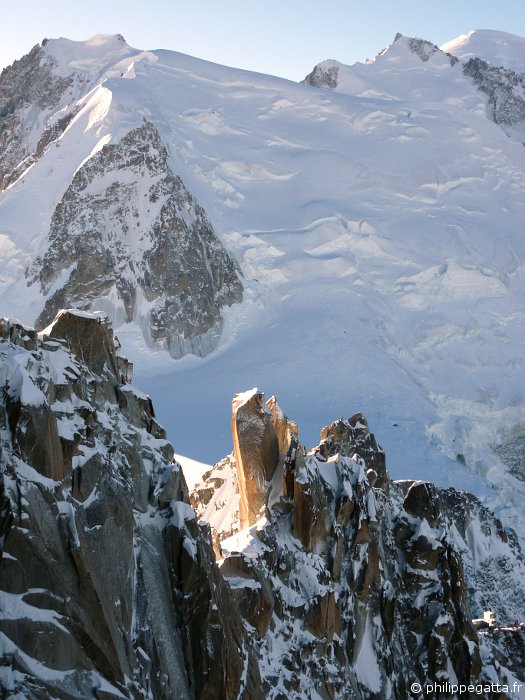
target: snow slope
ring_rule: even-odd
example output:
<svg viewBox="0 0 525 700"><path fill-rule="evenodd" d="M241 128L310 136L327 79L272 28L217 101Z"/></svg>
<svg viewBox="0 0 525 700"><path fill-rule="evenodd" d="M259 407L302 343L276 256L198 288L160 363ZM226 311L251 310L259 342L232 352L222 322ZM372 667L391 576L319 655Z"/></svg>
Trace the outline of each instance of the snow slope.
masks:
<svg viewBox="0 0 525 700"><path fill-rule="evenodd" d="M32 323L41 309L42 297L25 283L24 270L45 247L52 212L80 165L106 143L116 142L146 119L155 125L168 149L170 166L203 207L231 253L240 261L245 283L244 303L224 311L223 343L205 360L189 356L177 362L147 345L134 323L116 329L125 353L135 362L135 382L153 396L159 419L179 452L210 464L231 450L228 408L234 392L258 385L275 394L302 428L301 443L313 445L324 422L362 410L385 450L392 478L419 478L474 491L506 521L525 533L525 483L511 474L491 447L525 423L523 347L525 244L522 233L525 210L525 151L487 117L487 99L448 56L435 50L423 60L402 37L368 65L337 66L338 87L331 91L216 65L169 51L120 53L111 41L95 60L86 47L75 60L71 43L51 42L46 46L60 65L85 67L102 82L79 100L80 110L59 140L48 148L39 161L0 197L0 259L2 270L1 311ZM494 45L496 35L481 33L477 50Z"/></svg>
<svg viewBox="0 0 525 700"><path fill-rule="evenodd" d="M476 57L481 58L495 66L503 66L519 73L525 73L525 39L505 32L489 30L475 30L465 33L439 47L444 51L449 52L463 61Z"/></svg>

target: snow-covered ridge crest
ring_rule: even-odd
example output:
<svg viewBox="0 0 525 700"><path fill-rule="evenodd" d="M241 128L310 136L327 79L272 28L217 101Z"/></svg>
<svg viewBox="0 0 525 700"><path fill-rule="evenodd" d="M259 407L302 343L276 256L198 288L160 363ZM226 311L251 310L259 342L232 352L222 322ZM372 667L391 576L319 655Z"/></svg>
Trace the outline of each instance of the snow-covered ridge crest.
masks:
<svg viewBox="0 0 525 700"><path fill-rule="evenodd" d="M129 47L121 35L97 35L85 41L73 41L66 39L44 39L41 45L37 45L25 56L3 70L0 76L0 117L3 121L3 129L9 133L9 139L4 138L0 150L0 191L12 184L39 159L51 143L57 142L80 109L92 90L110 78L132 78L134 62L139 60L156 61L155 55Z"/></svg>
<svg viewBox="0 0 525 700"><path fill-rule="evenodd" d="M470 80L489 97L488 116L503 128L506 134L518 142L525 142L525 81L522 75L525 71L525 62L521 57L525 48L525 39L501 32L481 30L469 32L439 47L428 40L406 37L399 33L395 37L393 43L378 54L373 61L367 61L368 76L361 63L350 67L333 60L318 63L303 82L313 86L353 94L366 94L384 70L390 68L405 70L416 68L409 55L416 57L424 64L431 62L438 77L445 66L462 70L465 77ZM458 79L457 73L445 72L451 87ZM371 80L362 81L366 74Z"/></svg>
<svg viewBox="0 0 525 700"><path fill-rule="evenodd" d="M84 41L73 41L65 38L53 39L44 39L42 46L43 52L54 60L56 73L65 77L75 72L92 81L100 80L108 75L104 74L110 66L114 70L116 65L141 53L140 51L129 46L122 35L108 35L101 34L95 35Z"/></svg>
<svg viewBox="0 0 525 700"><path fill-rule="evenodd" d="M411 54L424 63L428 62L432 57L433 62L440 63L446 60L452 67L457 62L457 58L445 52L430 42L422 39L405 37L401 33L397 33L392 43L376 55L373 60L367 59L366 64L357 63L351 67L335 60L325 60L315 66L313 70L302 82L317 87L333 90L337 89L343 92L350 92L352 95L359 84L357 78L360 73L365 77L366 71L362 72L365 65L367 66L372 78L375 70L381 70L385 64L393 61L402 63L404 68L412 67L410 59Z"/></svg>

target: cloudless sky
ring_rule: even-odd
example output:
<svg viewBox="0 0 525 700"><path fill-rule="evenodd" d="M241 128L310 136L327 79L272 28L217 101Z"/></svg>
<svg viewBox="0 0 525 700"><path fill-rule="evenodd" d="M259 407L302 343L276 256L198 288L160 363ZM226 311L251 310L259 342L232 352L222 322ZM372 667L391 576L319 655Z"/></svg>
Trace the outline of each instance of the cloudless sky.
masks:
<svg viewBox="0 0 525 700"><path fill-rule="evenodd" d="M223 64L300 80L321 60L332 58L349 64L371 58L392 41L396 33L427 39L439 45L471 29L495 29L525 36L525 0L383 0L355 2L351 0L252 0L88 0L82 3L71 0L0 0L0 69L21 57L44 38L65 37L81 41L97 33L123 34L129 45L141 49L171 49Z"/></svg>

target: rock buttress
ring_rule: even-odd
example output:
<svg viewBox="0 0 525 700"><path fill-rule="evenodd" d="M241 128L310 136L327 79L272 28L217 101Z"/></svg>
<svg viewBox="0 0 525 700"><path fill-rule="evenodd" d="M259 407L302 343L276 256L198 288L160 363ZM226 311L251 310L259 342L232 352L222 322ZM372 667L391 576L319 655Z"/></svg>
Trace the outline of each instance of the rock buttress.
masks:
<svg viewBox="0 0 525 700"><path fill-rule="evenodd" d="M257 661L233 596L216 566L208 526L200 525L189 503L186 483L164 431L155 418L150 398L122 382L110 326L100 316L74 311L64 312L40 335L11 319L0 321L0 608L0 686L5 697L211 699L263 698ZM28 420L38 412L47 419L41 432Z"/></svg>

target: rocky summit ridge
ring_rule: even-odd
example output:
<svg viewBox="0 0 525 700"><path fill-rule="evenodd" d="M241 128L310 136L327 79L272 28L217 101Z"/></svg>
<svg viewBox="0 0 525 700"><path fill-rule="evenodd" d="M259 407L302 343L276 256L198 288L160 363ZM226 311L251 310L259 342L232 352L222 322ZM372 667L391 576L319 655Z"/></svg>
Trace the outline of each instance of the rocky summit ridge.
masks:
<svg viewBox="0 0 525 700"><path fill-rule="evenodd" d="M523 579L525 564L517 539L472 495L418 481L395 482L389 479L385 454L361 413L323 428L319 444L308 452L300 445L298 426L286 416L273 396L267 403L258 389L234 396L232 416L233 455L218 463L191 495L163 428L158 424L151 399L129 385L130 367L117 351L111 326L103 316L71 309L61 312L40 334L7 317L0 322L0 546L0 684L5 698L277 698L414 698L414 684L455 683L478 685L481 698L497 697L487 688L522 683L525 647ZM222 524L213 529L197 515L204 505ZM238 498L225 498L221 486L233 484ZM494 612L487 623L480 620L486 610Z"/></svg>

